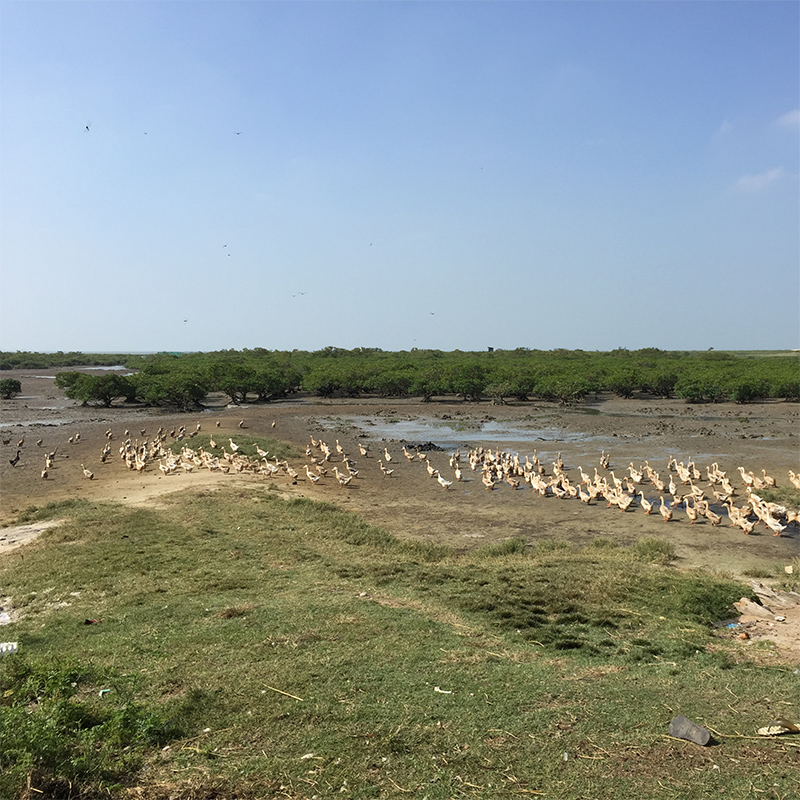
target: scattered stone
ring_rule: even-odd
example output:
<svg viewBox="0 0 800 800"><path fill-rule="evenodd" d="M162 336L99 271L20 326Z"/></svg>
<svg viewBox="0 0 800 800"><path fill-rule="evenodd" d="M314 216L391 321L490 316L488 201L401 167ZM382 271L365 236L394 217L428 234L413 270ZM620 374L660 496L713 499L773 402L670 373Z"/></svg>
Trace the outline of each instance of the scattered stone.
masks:
<svg viewBox="0 0 800 800"><path fill-rule="evenodd" d="M408 446L422 452L428 452L441 451L444 449L430 441L423 443L412 443Z"/></svg>
<svg viewBox="0 0 800 800"><path fill-rule="evenodd" d="M771 619L775 616L769 609L752 601L745 597L743 597L733 604L737 609L741 615L750 616L767 619Z"/></svg>
<svg viewBox="0 0 800 800"><path fill-rule="evenodd" d="M783 605L789 603L789 600L771 588L758 582L753 582L751 585L753 590L763 604L766 602L777 603Z"/></svg>
<svg viewBox="0 0 800 800"><path fill-rule="evenodd" d="M669 726L669 734L674 737L687 740L698 744L702 746L707 746L711 740L711 733L705 728L690 720L686 716L679 715L672 719Z"/></svg>

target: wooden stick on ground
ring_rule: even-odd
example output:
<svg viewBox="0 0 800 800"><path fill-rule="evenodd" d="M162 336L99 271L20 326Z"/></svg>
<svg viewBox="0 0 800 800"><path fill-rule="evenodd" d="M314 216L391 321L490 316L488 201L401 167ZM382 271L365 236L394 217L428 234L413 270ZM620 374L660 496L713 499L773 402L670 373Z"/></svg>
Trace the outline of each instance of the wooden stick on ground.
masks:
<svg viewBox="0 0 800 800"><path fill-rule="evenodd" d="M276 688L265 684L266 688L277 693L279 693L286 696L301 702L303 702L303 698L293 695L289 693Z"/></svg>

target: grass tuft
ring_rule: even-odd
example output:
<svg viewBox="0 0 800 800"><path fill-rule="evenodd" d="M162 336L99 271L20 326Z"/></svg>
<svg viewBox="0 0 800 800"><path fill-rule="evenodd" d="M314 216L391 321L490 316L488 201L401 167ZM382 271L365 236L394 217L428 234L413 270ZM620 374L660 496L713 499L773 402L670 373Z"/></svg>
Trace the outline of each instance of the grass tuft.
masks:
<svg viewBox="0 0 800 800"><path fill-rule="evenodd" d="M776 574L775 570L762 567L749 567L741 571L743 575L750 578L761 579L766 579L773 578Z"/></svg>
<svg viewBox="0 0 800 800"><path fill-rule="evenodd" d="M523 553L528 548L528 544L525 539L518 537L514 537L501 542L487 545L479 549L478 553L488 558L494 558Z"/></svg>
<svg viewBox="0 0 800 800"><path fill-rule="evenodd" d="M268 453L267 459L272 460L276 458L280 460L300 457L301 453L297 448L286 442L273 438L254 436L239 431L229 436L224 436L218 433L211 435L201 433L187 442L175 443L171 447L177 452L184 443L196 451L200 447L216 456L222 456L224 450L231 451L229 437L238 445L238 453L255 459L259 458L257 447ZM212 448L210 442L213 437L216 447Z"/></svg>
<svg viewBox="0 0 800 800"><path fill-rule="evenodd" d="M780 504L792 509L800 509L800 490L793 487L782 487L768 488L758 492L758 495L765 501Z"/></svg>
<svg viewBox="0 0 800 800"><path fill-rule="evenodd" d="M673 543L654 537L645 537L635 542L630 548L631 553L640 560L648 563L666 566L674 562L677 556Z"/></svg>
<svg viewBox="0 0 800 800"><path fill-rule="evenodd" d="M50 502L41 507L35 505L31 505L18 514L14 524L26 524L31 522L48 520L57 517L70 514L90 505L88 501L83 499L71 499L67 500Z"/></svg>
<svg viewBox="0 0 800 800"><path fill-rule="evenodd" d="M244 605L233 606L226 608L219 612L217 616L223 619L232 619L246 616L250 611L254 610L256 606L249 604L242 604Z"/></svg>

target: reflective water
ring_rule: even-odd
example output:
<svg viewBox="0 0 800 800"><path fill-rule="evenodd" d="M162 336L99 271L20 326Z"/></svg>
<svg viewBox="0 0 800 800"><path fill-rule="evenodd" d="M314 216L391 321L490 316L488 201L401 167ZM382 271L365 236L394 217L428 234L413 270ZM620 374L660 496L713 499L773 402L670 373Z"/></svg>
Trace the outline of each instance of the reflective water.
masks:
<svg viewBox="0 0 800 800"><path fill-rule="evenodd" d="M11 422L0 422L0 428L21 427L47 426L53 427L75 423L75 419L69 419L65 418L61 419L55 418L47 418L49 419L27 420L23 422L9 423Z"/></svg>
<svg viewBox="0 0 800 800"><path fill-rule="evenodd" d="M520 427L516 424L492 420L483 422L424 418L391 421L380 417L349 417L347 421L375 440L389 439L421 443L430 442L444 449L459 447L471 447L483 444L511 443L518 444L529 443L532 450L542 444L551 444L607 441L607 437L594 436L581 432L568 431L554 427L532 428ZM322 419L321 423L330 429L341 426L342 419Z"/></svg>
<svg viewBox="0 0 800 800"><path fill-rule="evenodd" d="M392 419L381 416L326 417L318 421L331 432L352 426L373 441L404 441L410 445L431 443L446 451L453 451L458 448L469 449L479 446L503 449L521 455L530 455L536 450L543 460L549 460L567 445L570 452L569 459L573 466L584 460L596 459L601 450L612 451L626 439L627 461L632 459L637 464L649 459L651 464L656 465L671 455L683 461L690 459L700 465L721 459L724 454L700 451L690 454L643 439L631 439L623 433L619 436L604 436L550 426L540 427L526 427L518 421L484 421L422 417L410 419Z"/></svg>

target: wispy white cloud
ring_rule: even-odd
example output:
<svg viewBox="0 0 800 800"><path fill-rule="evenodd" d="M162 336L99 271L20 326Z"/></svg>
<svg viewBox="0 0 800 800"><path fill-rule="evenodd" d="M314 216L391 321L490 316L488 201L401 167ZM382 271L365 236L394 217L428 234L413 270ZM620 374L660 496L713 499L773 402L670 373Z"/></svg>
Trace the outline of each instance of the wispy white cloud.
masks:
<svg viewBox="0 0 800 800"><path fill-rule="evenodd" d="M792 128L796 128L800 127L800 109L795 109L784 114L777 118L774 124L780 127Z"/></svg>
<svg viewBox="0 0 800 800"><path fill-rule="evenodd" d="M733 129L733 125L726 119L721 124L716 131L714 135L714 138L718 139L726 137Z"/></svg>
<svg viewBox="0 0 800 800"><path fill-rule="evenodd" d="M766 171L758 174L747 174L740 177L736 182L736 186L745 191L758 192L782 178L785 174L785 169L781 166Z"/></svg>

